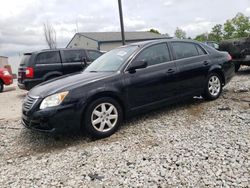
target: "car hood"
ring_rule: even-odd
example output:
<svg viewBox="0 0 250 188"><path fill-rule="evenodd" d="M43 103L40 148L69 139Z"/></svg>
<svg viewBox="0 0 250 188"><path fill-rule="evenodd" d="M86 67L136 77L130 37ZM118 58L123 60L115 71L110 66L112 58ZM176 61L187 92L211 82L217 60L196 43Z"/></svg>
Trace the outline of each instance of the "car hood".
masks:
<svg viewBox="0 0 250 188"><path fill-rule="evenodd" d="M111 76L111 75L116 74L113 72L82 72L84 73L75 74L67 76L60 77L43 83L35 87L27 93L31 96L35 96L41 98L47 97L48 96L59 92L68 91L74 88L76 88L90 83L95 82L99 80L104 79Z"/></svg>

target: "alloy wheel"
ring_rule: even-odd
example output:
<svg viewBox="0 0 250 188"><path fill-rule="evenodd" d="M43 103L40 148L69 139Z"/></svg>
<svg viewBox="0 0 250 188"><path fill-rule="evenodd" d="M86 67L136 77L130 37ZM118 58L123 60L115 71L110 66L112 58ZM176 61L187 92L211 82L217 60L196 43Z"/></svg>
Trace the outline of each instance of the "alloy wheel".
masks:
<svg viewBox="0 0 250 188"><path fill-rule="evenodd" d="M94 108L94 109L91 116L91 121L92 125L97 131L102 132L106 132L114 128L118 120L118 112L116 108L113 104L109 103L102 103L100 104Z"/></svg>
<svg viewBox="0 0 250 188"><path fill-rule="evenodd" d="M210 77L208 84L208 89L209 93L213 96L215 96L219 95L221 88L221 84L220 79L216 76L214 75Z"/></svg>

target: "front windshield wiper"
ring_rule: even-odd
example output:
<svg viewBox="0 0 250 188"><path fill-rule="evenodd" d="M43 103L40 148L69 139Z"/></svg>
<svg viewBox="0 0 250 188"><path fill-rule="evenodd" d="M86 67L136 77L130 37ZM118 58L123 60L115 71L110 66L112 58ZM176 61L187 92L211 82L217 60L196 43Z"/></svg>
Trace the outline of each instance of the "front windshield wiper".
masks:
<svg viewBox="0 0 250 188"><path fill-rule="evenodd" d="M91 70L93 71L89 71L89 72L94 73L99 72L97 71Z"/></svg>

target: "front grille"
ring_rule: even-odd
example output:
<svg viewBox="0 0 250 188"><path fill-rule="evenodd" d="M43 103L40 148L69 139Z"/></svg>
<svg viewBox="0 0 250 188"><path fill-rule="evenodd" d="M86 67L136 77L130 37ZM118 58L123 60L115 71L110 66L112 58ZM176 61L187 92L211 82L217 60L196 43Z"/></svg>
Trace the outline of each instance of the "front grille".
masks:
<svg viewBox="0 0 250 188"><path fill-rule="evenodd" d="M23 109L26 111L30 110L36 102L38 98L36 97L32 97L28 95L27 95L24 101L23 105Z"/></svg>

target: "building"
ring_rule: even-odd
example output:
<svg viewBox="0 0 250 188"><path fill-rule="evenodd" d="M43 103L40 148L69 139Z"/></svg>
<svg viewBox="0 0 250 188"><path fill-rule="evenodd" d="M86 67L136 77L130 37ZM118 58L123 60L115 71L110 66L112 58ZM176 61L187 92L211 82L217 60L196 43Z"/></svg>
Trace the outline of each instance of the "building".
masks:
<svg viewBox="0 0 250 188"><path fill-rule="evenodd" d="M2 56L0 56L0 68L6 66L4 65L8 65L8 57Z"/></svg>
<svg viewBox="0 0 250 188"><path fill-rule="evenodd" d="M122 46L121 32L84 32L82 33L76 33L67 46L67 48L82 48L99 50L104 51L108 51L117 47ZM125 36L126 44L143 41L148 40L163 39L170 38L166 36L150 32L125 32Z"/></svg>

